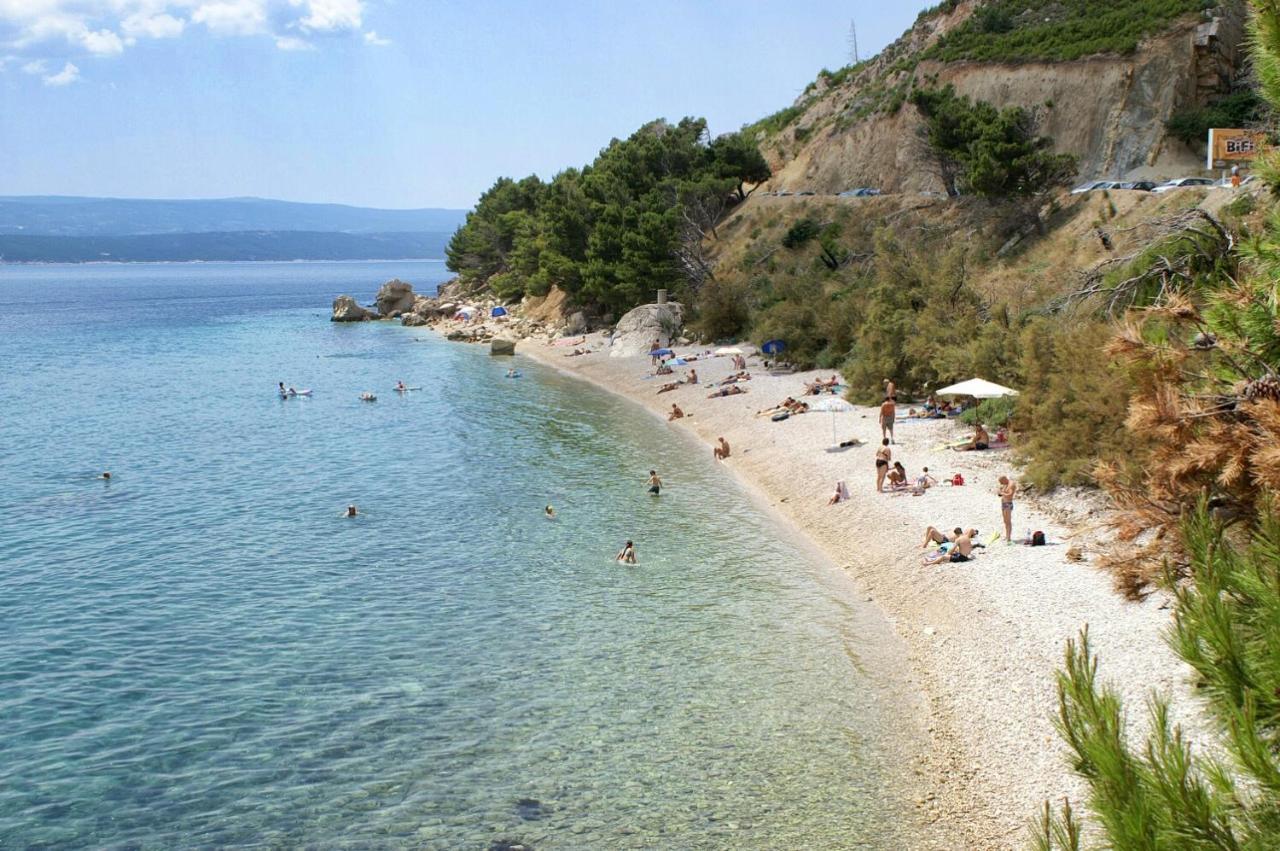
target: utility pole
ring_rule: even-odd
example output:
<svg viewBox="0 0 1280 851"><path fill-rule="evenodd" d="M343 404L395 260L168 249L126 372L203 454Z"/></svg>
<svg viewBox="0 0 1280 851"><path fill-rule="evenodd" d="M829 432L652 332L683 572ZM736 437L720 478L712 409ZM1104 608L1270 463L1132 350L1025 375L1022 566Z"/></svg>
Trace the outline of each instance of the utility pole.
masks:
<svg viewBox="0 0 1280 851"><path fill-rule="evenodd" d="M857 38L856 21L851 19L850 27L848 37L851 58L854 65L858 64L860 60L859 55Z"/></svg>

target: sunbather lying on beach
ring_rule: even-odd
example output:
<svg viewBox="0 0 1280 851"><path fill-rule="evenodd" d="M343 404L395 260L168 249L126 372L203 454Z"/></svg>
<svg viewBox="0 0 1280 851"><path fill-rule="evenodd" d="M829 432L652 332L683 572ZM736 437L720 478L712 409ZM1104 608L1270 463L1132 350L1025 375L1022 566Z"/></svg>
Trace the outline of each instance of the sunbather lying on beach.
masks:
<svg viewBox="0 0 1280 851"><path fill-rule="evenodd" d="M670 382L663 385L656 391L659 394L672 391L682 386L682 382Z"/></svg>
<svg viewBox="0 0 1280 851"><path fill-rule="evenodd" d="M745 372L738 372L727 377L720 382L719 381L720 386L724 386L751 379L750 373Z"/></svg>
<svg viewBox="0 0 1280 851"><path fill-rule="evenodd" d="M563 356L566 357L572 357L584 355L589 353L589 350L575 348L573 351Z"/></svg>
<svg viewBox="0 0 1280 851"><path fill-rule="evenodd" d="M933 544L949 543L964 534L964 530L960 527L956 527L951 533L944 533L934 526L929 526L925 533L924 540L920 548L925 548Z"/></svg>
<svg viewBox="0 0 1280 851"><path fill-rule="evenodd" d="M736 385L733 385L719 389L707 395L707 399L734 395L738 395L748 392L743 388Z"/></svg>

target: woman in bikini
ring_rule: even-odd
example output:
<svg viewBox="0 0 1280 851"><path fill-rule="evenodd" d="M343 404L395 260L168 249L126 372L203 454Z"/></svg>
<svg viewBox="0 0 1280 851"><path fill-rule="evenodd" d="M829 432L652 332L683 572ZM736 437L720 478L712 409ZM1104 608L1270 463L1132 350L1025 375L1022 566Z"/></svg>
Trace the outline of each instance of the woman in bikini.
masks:
<svg viewBox="0 0 1280 851"><path fill-rule="evenodd" d="M998 479L1000 486L998 493L1001 499L1001 507L1007 542L1011 543L1013 501L1017 490L1017 484L1002 474Z"/></svg>
<svg viewBox="0 0 1280 851"><path fill-rule="evenodd" d="M876 488L878 492L883 492L883 485L891 459L890 439L886 437L882 439L882 446L877 450L875 463L876 469Z"/></svg>

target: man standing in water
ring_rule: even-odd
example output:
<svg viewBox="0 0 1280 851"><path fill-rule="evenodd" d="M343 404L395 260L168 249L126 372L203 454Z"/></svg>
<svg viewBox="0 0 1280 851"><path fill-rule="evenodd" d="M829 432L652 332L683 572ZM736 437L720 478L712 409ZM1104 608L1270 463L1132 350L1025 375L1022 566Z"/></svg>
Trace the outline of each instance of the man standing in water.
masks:
<svg viewBox="0 0 1280 851"><path fill-rule="evenodd" d="M660 478L657 474L655 470L649 470L649 477L647 481L649 486L648 491L651 494L656 496L660 494L662 483Z"/></svg>

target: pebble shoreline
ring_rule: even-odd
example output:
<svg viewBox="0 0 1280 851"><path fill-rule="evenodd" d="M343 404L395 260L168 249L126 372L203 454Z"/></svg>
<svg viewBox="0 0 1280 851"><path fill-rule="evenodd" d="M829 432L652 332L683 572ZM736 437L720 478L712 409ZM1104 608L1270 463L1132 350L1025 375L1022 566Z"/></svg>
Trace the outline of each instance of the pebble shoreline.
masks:
<svg viewBox="0 0 1280 851"><path fill-rule="evenodd" d="M934 826L915 848L1025 848L1029 824L1047 799L1059 803L1066 796L1081 811L1083 785L1069 771L1065 750L1051 724L1057 708L1054 674L1061 664L1064 643L1088 624L1102 679L1116 682L1128 708L1132 734L1146 731L1145 700L1152 690L1174 695L1174 719L1183 725L1194 746L1209 728L1188 687L1189 671L1164 644L1161 633L1169 624L1168 597L1160 592L1139 603L1124 600L1090 557L1105 534L1100 524L1079 522L1092 506L1068 494L1041 501L1018 499L1014 516L1014 539L1031 530L1045 530L1051 545L1037 548L995 542L968 565L923 566L920 543L927 525L978 527L983 540L1002 526L995 479L1019 473L1007 451L960 453L938 447L964 434L964 426L944 420L898 421L893 452L913 479L924 465L940 479L962 472L965 487L940 486L921 496L875 493L873 456L881 436L874 407L836 415L839 438L860 437L864 445L832 453L832 414L806 413L778 423L754 414L790 396L800 398L805 382L828 377L830 370L771 376L752 358L746 394L708 400L708 385L733 372L729 357L715 357L694 363L702 383L659 395L647 357L610 358L599 335L591 336L592 354L565 358L566 350L532 339L521 340L517 352L641 405L663 420L674 401L687 413L684 419L654 426L690 430L708 449L723 435L734 449L726 466L850 575L903 641L906 670L899 679L920 695L925 736L911 759L915 804L924 823ZM838 479L846 481L853 499L830 507L826 503ZM1085 562L1072 562L1065 555L1072 545L1084 549Z"/></svg>

